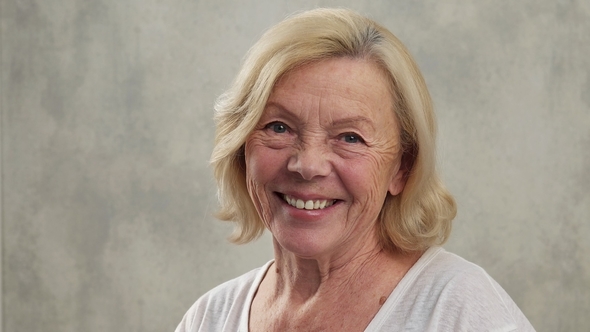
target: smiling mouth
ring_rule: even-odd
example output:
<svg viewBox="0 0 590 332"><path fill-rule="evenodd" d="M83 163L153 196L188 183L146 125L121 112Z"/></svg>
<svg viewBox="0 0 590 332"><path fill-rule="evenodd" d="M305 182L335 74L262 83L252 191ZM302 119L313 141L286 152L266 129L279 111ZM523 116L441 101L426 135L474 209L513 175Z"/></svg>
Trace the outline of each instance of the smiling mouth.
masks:
<svg viewBox="0 0 590 332"><path fill-rule="evenodd" d="M283 200L292 206L298 209L313 210L318 210L326 208L333 205L337 200L310 200L304 201L300 199L295 198L288 195L282 195Z"/></svg>

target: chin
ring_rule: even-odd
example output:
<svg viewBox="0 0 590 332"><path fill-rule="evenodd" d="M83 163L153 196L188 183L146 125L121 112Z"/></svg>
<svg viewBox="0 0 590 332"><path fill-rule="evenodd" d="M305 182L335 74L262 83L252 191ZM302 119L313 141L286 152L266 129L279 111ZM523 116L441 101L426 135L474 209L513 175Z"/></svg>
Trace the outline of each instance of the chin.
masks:
<svg viewBox="0 0 590 332"><path fill-rule="evenodd" d="M331 242L326 237L316 233L314 234L302 234L298 232L300 234L282 234L280 233L276 235L273 234L275 246L278 246L280 250L285 251L301 258L311 259L328 254L331 252L329 243Z"/></svg>

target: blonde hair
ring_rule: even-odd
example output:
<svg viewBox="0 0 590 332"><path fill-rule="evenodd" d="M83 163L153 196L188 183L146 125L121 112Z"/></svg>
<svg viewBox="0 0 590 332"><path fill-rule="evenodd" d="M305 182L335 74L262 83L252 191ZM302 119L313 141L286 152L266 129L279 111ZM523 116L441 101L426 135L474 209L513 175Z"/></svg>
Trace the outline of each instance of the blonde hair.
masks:
<svg viewBox="0 0 590 332"><path fill-rule="evenodd" d="M221 220L236 222L236 229L230 239L236 243L245 243L260 237L265 227L249 195L246 184L246 173L243 145L258 122L270 94L277 80L288 71L305 64L329 58L346 57L369 59L379 65L391 79L395 103L394 110L399 122L403 152L403 164L407 168L405 189L396 196L388 195L379 216L381 243L386 250L416 251L445 242L450 233L452 220L457 212L454 200L439 179L435 167L435 148L436 122L430 97L423 78L416 64L402 43L388 30L371 20L347 9L316 9L290 17L268 30L248 52L241 70L230 88L218 100L215 107L215 118L217 126L215 145L211 159L217 181L220 210L217 215Z"/></svg>

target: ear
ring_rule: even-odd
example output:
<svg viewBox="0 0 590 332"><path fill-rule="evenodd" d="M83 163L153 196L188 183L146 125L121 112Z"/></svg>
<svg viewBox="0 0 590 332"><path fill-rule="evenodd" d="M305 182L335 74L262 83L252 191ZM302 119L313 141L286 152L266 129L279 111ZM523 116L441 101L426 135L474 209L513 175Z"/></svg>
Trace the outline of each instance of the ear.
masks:
<svg viewBox="0 0 590 332"><path fill-rule="evenodd" d="M393 177L390 183L388 188L388 192L392 195L395 196L402 192L405 186L407 177L406 176L406 170L402 162L397 172Z"/></svg>
<svg viewBox="0 0 590 332"><path fill-rule="evenodd" d="M414 162L414 158L412 158L410 154L405 153L402 157L400 163L397 173L393 176L388 188L388 192L392 195L395 196L401 193L405 187L409 174L413 166Z"/></svg>

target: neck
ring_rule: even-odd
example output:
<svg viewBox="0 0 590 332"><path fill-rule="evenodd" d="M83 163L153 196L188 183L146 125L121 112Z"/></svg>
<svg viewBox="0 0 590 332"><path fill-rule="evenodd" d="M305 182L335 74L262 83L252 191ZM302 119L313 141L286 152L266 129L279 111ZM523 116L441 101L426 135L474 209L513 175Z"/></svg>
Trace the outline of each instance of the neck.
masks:
<svg viewBox="0 0 590 332"><path fill-rule="evenodd" d="M376 240L356 247L350 247L344 252L336 254L302 258L292 253L282 249L275 239L275 264L270 272L273 287L271 287L276 297L287 296L293 301L303 303L311 299L349 292L353 288L363 288L373 282L376 276L391 274L392 269L407 271L409 259L411 260L410 265L415 262L414 255L394 254L384 251Z"/></svg>

